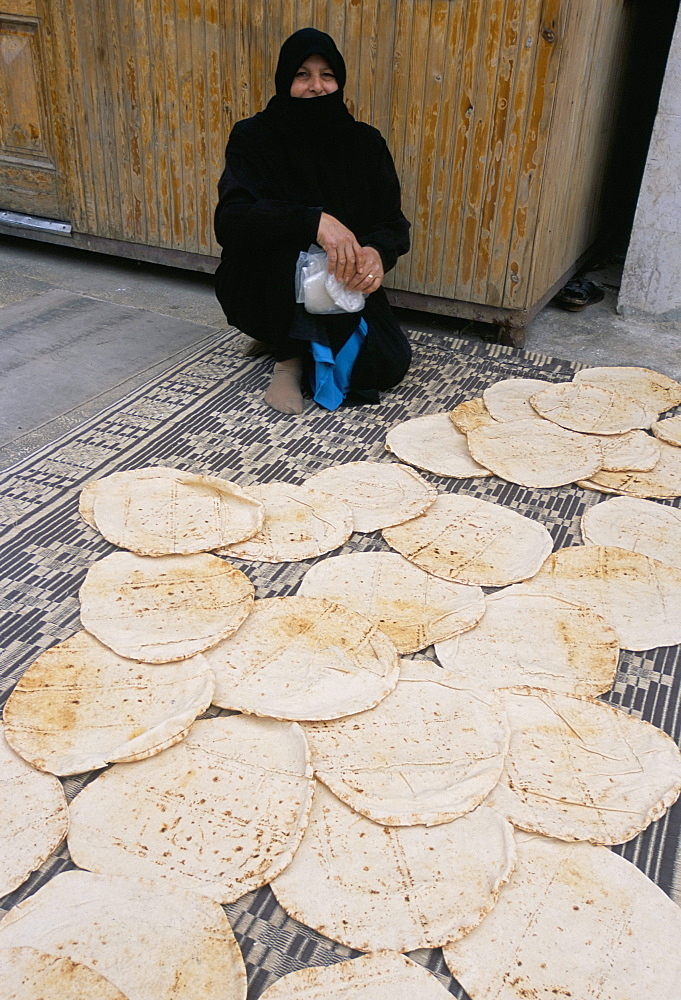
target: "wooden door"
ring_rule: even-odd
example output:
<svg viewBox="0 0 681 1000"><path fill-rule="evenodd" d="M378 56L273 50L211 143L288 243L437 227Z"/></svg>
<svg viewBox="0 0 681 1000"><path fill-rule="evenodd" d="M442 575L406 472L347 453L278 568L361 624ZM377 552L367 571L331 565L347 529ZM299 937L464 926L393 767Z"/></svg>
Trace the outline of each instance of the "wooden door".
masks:
<svg viewBox="0 0 681 1000"><path fill-rule="evenodd" d="M50 0L61 9L60 19L69 38L69 75L73 96L73 126L77 141L79 191L73 225L80 233L116 241L116 252L127 252L122 244L207 255L220 253L212 232L212 215L217 196L217 181L224 164L226 84L223 77L223 10L230 11L234 0Z"/></svg>
<svg viewBox="0 0 681 1000"><path fill-rule="evenodd" d="M48 20L49 5L45 6L45 0L0 0L0 209L65 221L69 218L68 179L60 132L59 109L67 98L63 92L60 97L52 50L52 34Z"/></svg>

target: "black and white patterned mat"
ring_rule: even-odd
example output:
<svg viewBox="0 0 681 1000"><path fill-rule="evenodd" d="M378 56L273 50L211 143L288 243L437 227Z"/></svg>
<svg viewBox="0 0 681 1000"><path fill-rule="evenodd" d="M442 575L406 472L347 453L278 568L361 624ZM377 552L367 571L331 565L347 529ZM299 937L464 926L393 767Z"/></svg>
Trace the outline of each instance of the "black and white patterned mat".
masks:
<svg viewBox="0 0 681 1000"><path fill-rule="evenodd" d="M156 463L233 479L243 485L280 479L298 484L311 474L336 463L361 460L392 461L383 448L388 428L409 417L450 409L460 401L478 396L487 385L507 377L534 377L556 382L569 380L581 366L527 352L410 331L415 354L412 370L400 387L384 396L383 404L325 412L310 402L300 417L276 414L261 399L269 379L269 362L242 357L243 338L235 332L219 335L211 344L0 475L0 506L5 538L0 556L1 609L0 703L4 703L19 676L40 653L79 629L78 590L89 566L114 548L83 522L78 513L78 492L89 479ZM303 966L328 964L354 954L287 917L267 886L225 907L243 951L249 975L249 1000L255 1000L274 979ZM617 681L605 700L657 725L679 742L681 738L681 655L679 646L621 654ZM581 543L579 520L585 509L603 497L573 485L557 489L528 489L491 477L464 481L423 474L442 491L461 492L506 505L546 525L557 548ZM681 904L681 867L677 862L681 833L681 802L643 834L616 850L632 861ZM258 598L291 594L313 561L278 565L239 563L255 584ZM0 915L63 870L74 867L64 845L21 888L0 901ZM467 996L448 974L439 950L422 950L411 955L434 973L455 997ZM341 552L388 548L378 533L352 536ZM70 798L90 779L92 775L63 780Z"/></svg>

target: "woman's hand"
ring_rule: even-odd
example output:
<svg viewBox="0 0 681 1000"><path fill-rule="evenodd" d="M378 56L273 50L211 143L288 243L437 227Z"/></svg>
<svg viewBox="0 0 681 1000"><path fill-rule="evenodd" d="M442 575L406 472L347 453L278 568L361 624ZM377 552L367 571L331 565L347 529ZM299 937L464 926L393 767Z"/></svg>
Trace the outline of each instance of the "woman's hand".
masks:
<svg viewBox="0 0 681 1000"><path fill-rule="evenodd" d="M375 291L381 286L384 275L382 260L377 250L371 246L361 247L357 260L357 269L355 274L345 285L350 290L356 290L368 295Z"/></svg>
<svg viewBox="0 0 681 1000"><path fill-rule="evenodd" d="M317 233L317 242L328 254L328 272L335 274L337 279L347 284L357 275L357 265L363 250L358 243L353 233L337 219L327 213L322 212Z"/></svg>

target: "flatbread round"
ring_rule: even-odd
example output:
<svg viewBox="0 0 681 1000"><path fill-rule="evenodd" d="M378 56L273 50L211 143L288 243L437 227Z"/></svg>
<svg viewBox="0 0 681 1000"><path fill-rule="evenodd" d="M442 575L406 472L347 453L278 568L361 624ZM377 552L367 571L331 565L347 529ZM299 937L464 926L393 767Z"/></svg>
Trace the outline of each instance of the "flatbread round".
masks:
<svg viewBox="0 0 681 1000"><path fill-rule="evenodd" d="M478 586L504 586L533 576L551 552L553 545L550 534L543 525L504 506L461 494L441 494L426 514L405 524L384 530L383 535L389 545L423 570L447 580Z"/></svg>
<svg viewBox="0 0 681 1000"><path fill-rule="evenodd" d="M681 414L664 419L653 424L651 429L655 437L666 443L677 447L681 446Z"/></svg>
<svg viewBox="0 0 681 1000"><path fill-rule="evenodd" d="M452 996L428 971L405 956L391 951L379 951L328 966L302 968L279 979L262 994L261 1000L353 1000L359 996L364 1000L430 1000L447 1000Z"/></svg>
<svg viewBox="0 0 681 1000"><path fill-rule="evenodd" d="M365 952L383 948L406 952L421 947L437 947L470 931L490 911L515 862L515 846L511 827L500 815L483 806L450 823L434 826L384 827L358 815L319 783L316 787L309 828L291 864L270 885L278 901L290 916L345 946Z"/></svg>
<svg viewBox="0 0 681 1000"><path fill-rule="evenodd" d="M0 923L0 949L27 945L54 956L64 957L97 970L124 993L128 1000L246 1000L246 972L241 954L224 911L215 901L164 881L101 875L80 871L68 871L58 875L7 914ZM48 994L55 1000L62 994Z"/></svg>
<svg viewBox="0 0 681 1000"><path fill-rule="evenodd" d="M534 688L518 688L505 691L505 703L511 730L511 740L503 775L487 802L521 829L568 841L585 840L595 844L618 844L630 840L667 811L681 793L681 752L672 739L656 727L603 702Z"/></svg>
<svg viewBox="0 0 681 1000"><path fill-rule="evenodd" d="M446 824L479 806L495 785L501 774L508 745L508 726L501 701L497 693L461 689L445 670L427 661L403 661L398 687L373 710L334 722L305 724L315 775L352 809L380 824L394 826Z"/></svg>
<svg viewBox="0 0 681 1000"><path fill-rule="evenodd" d="M539 415L530 402L530 397L554 384L546 380L526 378L511 378L501 380L486 388L483 393L483 400L486 407L494 419L504 422L520 420L537 420L541 419Z"/></svg>
<svg viewBox="0 0 681 1000"><path fill-rule="evenodd" d="M4 737L4 729L0 727L0 857L0 896L4 896L23 884L30 874L41 866L65 838L68 827L68 814L66 798L62 786L56 777L38 771L31 767L10 748Z"/></svg>
<svg viewBox="0 0 681 1000"><path fill-rule="evenodd" d="M184 738L195 719L210 706L214 687L214 677L204 657L200 653L186 660L160 665L151 665L119 657L88 633L83 631L43 653L23 674L5 706L6 739L16 752L36 768L58 775L73 775L100 768L111 762L139 760L156 754Z"/></svg>
<svg viewBox="0 0 681 1000"><path fill-rule="evenodd" d="M531 404L541 416L565 428L586 433L608 435L624 433L633 429L650 427L656 418L656 410L615 390L583 382L570 382L552 386L530 397Z"/></svg>
<svg viewBox="0 0 681 1000"><path fill-rule="evenodd" d="M99 490L99 483L104 482L109 483L124 482L128 480L131 473L125 472L113 473L101 479L92 480L85 484L79 495L79 513L89 526L98 531L94 516L94 502ZM175 467L154 466L135 469L134 474L138 479L145 478L154 478L165 475L171 476L179 471Z"/></svg>
<svg viewBox="0 0 681 1000"><path fill-rule="evenodd" d="M141 555L189 554L217 548L252 536L261 528L264 511L260 503L234 483L217 477L198 475L177 470L167 470L152 476L147 469L141 477L134 470L96 481L93 502L93 518L98 530L113 544Z"/></svg>
<svg viewBox="0 0 681 1000"><path fill-rule="evenodd" d="M81 620L83 627L121 656L156 663L185 659L212 646L235 631L251 611L254 600L254 587L245 575L225 560L211 554L177 555L154 558L119 552L105 557L91 566L80 590Z"/></svg>
<svg viewBox="0 0 681 1000"><path fill-rule="evenodd" d="M401 460L424 470L440 476L459 478L468 478L492 475L489 471L473 460L469 453L466 435L455 428L447 411L414 418L396 425L387 433L386 448Z"/></svg>
<svg viewBox="0 0 681 1000"><path fill-rule="evenodd" d="M650 471L599 472L579 481L578 485L603 492L645 498L672 499L681 496L681 449L659 440L660 456L655 466Z"/></svg>
<svg viewBox="0 0 681 1000"><path fill-rule="evenodd" d="M70 804L71 823L68 845L72 858L79 867L102 873L165 879L222 902L229 902L265 884L289 864L306 827L312 792L312 776L306 739L298 725L233 715L196 722L187 738L156 757L134 764L116 764L89 784Z"/></svg>
<svg viewBox="0 0 681 1000"><path fill-rule="evenodd" d="M464 401L459 404L449 413L449 417L455 428L465 434L467 434L476 427L495 422L494 419L487 408L482 397Z"/></svg>
<svg viewBox="0 0 681 1000"><path fill-rule="evenodd" d="M580 370L574 375L574 381L615 389L619 392L655 409L659 414L681 403L681 383L662 374L646 368L621 366L614 367L597 367Z"/></svg>
<svg viewBox="0 0 681 1000"><path fill-rule="evenodd" d="M497 475L511 482L532 488L557 487L592 476L602 467L603 459L597 440L564 428L542 418L534 421L530 420L509 421L477 428L468 435L469 448L475 459L489 468Z"/></svg>
<svg viewBox="0 0 681 1000"><path fill-rule="evenodd" d="M616 547L587 545L561 549L548 558L539 572L524 588L527 592L552 594L575 604L583 604L604 618L614 629L622 649L641 650L681 643L681 571L642 554Z"/></svg>
<svg viewBox="0 0 681 1000"><path fill-rule="evenodd" d="M602 472L631 471L649 471L656 465L660 457L660 447L656 439L643 430L635 429L620 435L590 435L601 449L603 457Z"/></svg>
<svg viewBox="0 0 681 1000"><path fill-rule="evenodd" d="M542 837L518 835L518 865L492 913L469 936L445 946L442 953L449 968L472 1000L565 1000L650 998L675 1000L681 978L681 909L634 865L606 848L584 844L566 844Z"/></svg>
<svg viewBox="0 0 681 1000"><path fill-rule="evenodd" d="M213 701L221 707L278 719L297 720L334 719L372 708L395 687L399 676L399 658L394 644L375 624L356 612L332 602L314 598L294 596L258 600L250 617L233 637L221 643L205 655L217 679Z"/></svg>
<svg viewBox="0 0 681 1000"><path fill-rule="evenodd" d="M68 958L59 958L28 947L18 947L10 949L0 949L0 997L4 1000L42 1000L54 998L61 1000L129 1000L114 985L93 970Z"/></svg>
<svg viewBox="0 0 681 1000"><path fill-rule="evenodd" d="M402 523L423 513L437 498L437 490L406 464L363 461L342 464L328 468L308 478L305 485L338 497L350 505L353 512L354 530L361 533L368 533L384 527Z"/></svg>
<svg viewBox="0 0 681 1000"><path fill-rule="evenodd" d="M260 531L251 538L219 550L221 555L242 559L277 563L303 560L317 557L341 546L353 532L353 518L350 506L338 498L307 486L298 486L282 482L273 482L248 488L251 495L264 505L264 520Z"/></svg>
<svg viewBox="0 0 681 1000"><path fill-rule="evenodd" d="M619 646L616 633L606 621L588 608L574 605L553 596L518 593L512 586L487 597L485 614L480 623L466 634L435 644L435 652L442 666L477 691L519 685L528 685L587 696L595 696L608 690L613 685L618 663Z"/></svg>
<svg viewBox="0 0 681 1000"><path fill-rule="evenodd" d="M321 561L307 571L299 587L298 595L327 599L352 609L376 624L390 638L400 653L414 652L473 627L485 613L485 598L481 589L436 578L420 569L395 552L363 552L337 556Z"/></svg>
<svg viewBox="0 0 681 1000"><path fill-rule="evenodd" d="M600 546L614 546L643 554L681 570L681 512L679 508L630 497L616 497L591 506L582 517L581 528L585 543Z"/></svg>

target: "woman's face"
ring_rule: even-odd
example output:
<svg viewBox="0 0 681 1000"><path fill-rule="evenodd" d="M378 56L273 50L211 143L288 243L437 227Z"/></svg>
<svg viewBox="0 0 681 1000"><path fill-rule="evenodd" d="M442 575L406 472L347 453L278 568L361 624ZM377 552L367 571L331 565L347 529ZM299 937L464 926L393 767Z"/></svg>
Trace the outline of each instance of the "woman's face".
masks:
<svg viewBox="0 0 681 1000"><path fill-rule="evenodd" d="M330 94L338 90L338 84L332 69L321 55L313 54L301 65L294 77L290 90L290 96L298 98L305 98L316 97Z"/></svg>

